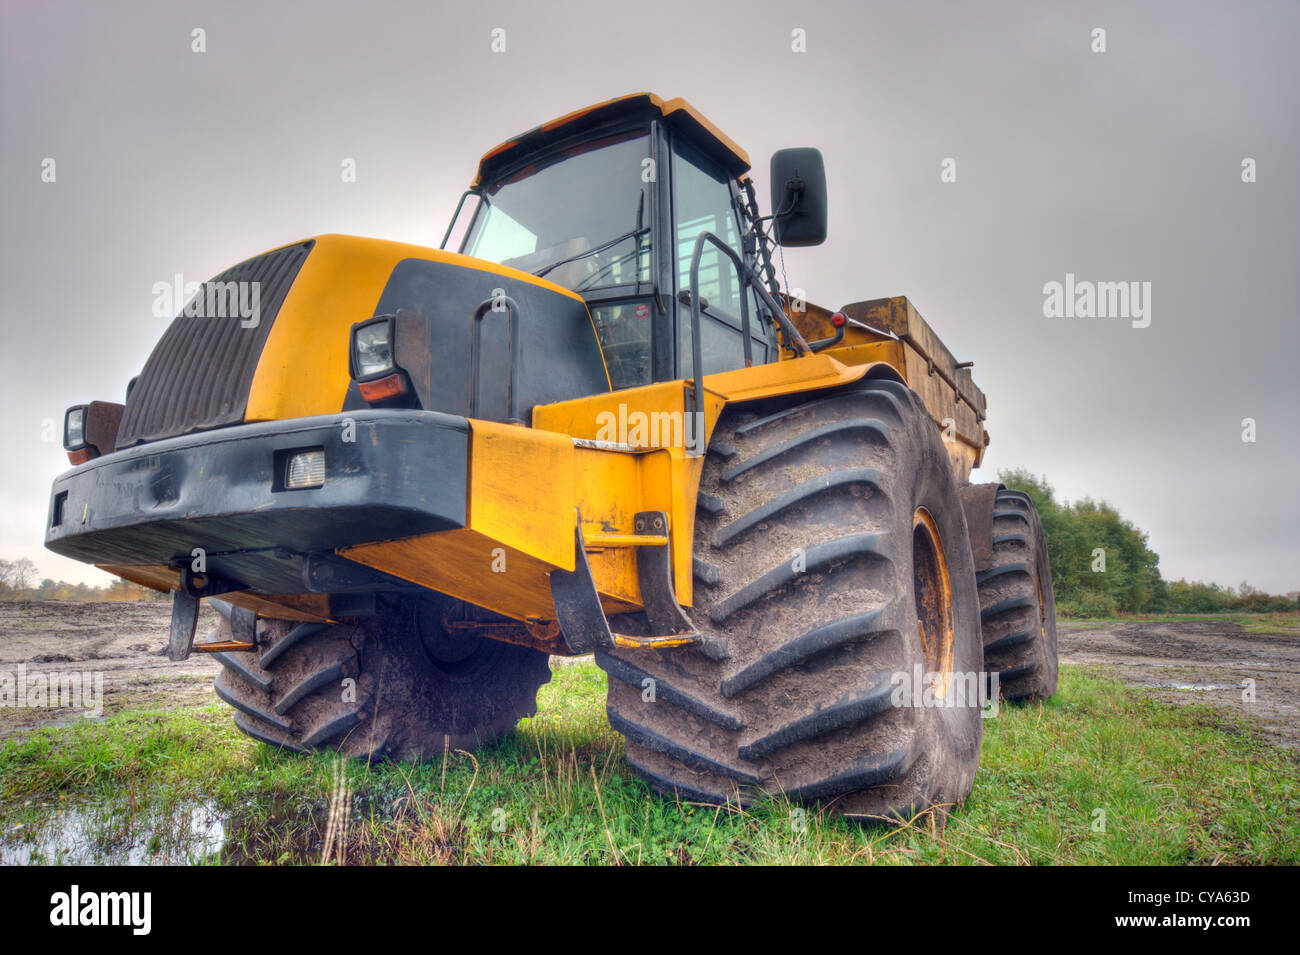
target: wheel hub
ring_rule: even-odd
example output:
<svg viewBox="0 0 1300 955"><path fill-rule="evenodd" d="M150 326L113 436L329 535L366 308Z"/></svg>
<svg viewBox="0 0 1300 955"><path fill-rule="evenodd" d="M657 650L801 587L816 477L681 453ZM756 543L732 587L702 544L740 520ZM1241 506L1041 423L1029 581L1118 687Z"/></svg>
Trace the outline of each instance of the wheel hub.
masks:
<svg viewBox="0 0 1300 955"><path fill-rule="evenodd" d="M936 698L946 698L952 672L954 648L954 618L949 572L937 525L929 511L923 507L917 509L914 515L913 538L913 590L920 638L925 664Z"/></svg>
<svg viewBox="0 0 1300 955"><path fill-rule="evenodd" d="M484 639L477 635L470 621L452 619L444 616L444 608L433 601L423 600L418 603L415 616L416 629L423 647L431 662L446 673L455 673L474 667L474 657L483 649Z"/></svg>

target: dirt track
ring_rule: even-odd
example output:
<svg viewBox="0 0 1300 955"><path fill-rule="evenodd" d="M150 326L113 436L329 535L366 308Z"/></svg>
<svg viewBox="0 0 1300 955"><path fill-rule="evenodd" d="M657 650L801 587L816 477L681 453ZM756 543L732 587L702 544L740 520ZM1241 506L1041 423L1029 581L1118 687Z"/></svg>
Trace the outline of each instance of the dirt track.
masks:
<svg viewBox="0 0 1300 955"><path fill-rule="evenodd" d="M1164 702L1203 703L1256 720L1262 733L1279 744L1300 750L1300 636L1296 633L1246 633L1235 622L1199 621L1096 623L1062 621L1059 625L1059 647L1063 663L1099 666ZM54 602L0 603L0 672L14 674L21 663L29 674L76 671L103 672L103 710L106 715L126 709L197 705L214 701L211 685L218 664L200 653L181 663L170 663L164 655L170 609L167 603L66 604ZM0 737L18 735L37 726L63 723L77 716L65 710L20 708L0 707ZM197 638L201 642L216 623L216 613L203 607ZM1243 680L1255 680L1255 701L1243 701Z"/></svg>
<svg viewBox="0 0 1300 955"><path fill-rule="evenodd" d="M205 655L194 655L184 662L173 663L164 656L170 617L170 603L68 603L48 602L0 602L0 671L16 675L19 664L25 664L27 674L102 672L103 714L129 709L200 705L213 701L212 682L219 664ZM37 726L65 723L80 716L78 710L0 707L0 737L15 735ZM217 615L205 605L201 608L196 640L202 641L217 623Z"/></svg>
<svg viewBox="0 0 1300 955"><path fill-rule="evenodd" d="M1213 620L1190 620L1173 622L1139 621L1101 624L1059 621L1058 646L1062 663L1102 666L1126 683L1139 687L1156 699L1177 704L1206 703L1224 711L1252 718L1266 738L1293 749L1300 749L1300 633L1245 633L1239 624ZM1243 697L1247 680L1253 680L1254 700L1248 703Z"/></svg>

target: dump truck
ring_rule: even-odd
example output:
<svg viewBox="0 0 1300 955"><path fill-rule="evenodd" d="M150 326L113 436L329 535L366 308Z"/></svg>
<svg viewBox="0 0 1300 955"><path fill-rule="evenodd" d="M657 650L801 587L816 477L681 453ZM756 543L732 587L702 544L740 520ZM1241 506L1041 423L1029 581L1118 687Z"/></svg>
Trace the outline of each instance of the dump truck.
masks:
<svg viewBox="0 0 1300 955"><path fill-rule="evenodd" d="M985 716L996 699L1039 700L1055 692L1057 669L1052 579L1040 519L1026 494L969 479L987 448L986 396L905 296L821 308L782 285L783 249L821 244L828 234L826 171L818 149L781 149L770 158L770 209L762 215L747 153L687 102L640 93L605 101L515 136L484 154L438 248L326 234L266 251L197 286L119 402L98 400L67 409L63 440L73 467L53 481L46 538L49 549L171 596L170 658L212 652L221 666L214 686L241 731L275 748L411 760L494 741L533 713L553 656L591 654L608 677L607 713L633 773L667 796L720 805L781 795L865 820L960 803L973 788ZM196 640L199 604L219 610L220 627Z"/></svg>

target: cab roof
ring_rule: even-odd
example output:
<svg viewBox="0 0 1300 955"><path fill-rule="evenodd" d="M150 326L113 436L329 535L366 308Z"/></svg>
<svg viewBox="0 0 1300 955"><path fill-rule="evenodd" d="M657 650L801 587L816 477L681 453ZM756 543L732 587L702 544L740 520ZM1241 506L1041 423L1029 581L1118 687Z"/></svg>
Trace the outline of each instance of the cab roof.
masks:
<svg viewBox="0 0 1300 955"><path fill-rule="evenodd" d="M481 159L472 186L476 187L492 179L498 172L523 158L570 137L611 121L641 119L663 119L685 132L695 145L723 164L729 173L739 178L751 169L749 156L744 150L682 98L666 100L647 91L614 98L565 115L504 142L485 153Z"/></svg>

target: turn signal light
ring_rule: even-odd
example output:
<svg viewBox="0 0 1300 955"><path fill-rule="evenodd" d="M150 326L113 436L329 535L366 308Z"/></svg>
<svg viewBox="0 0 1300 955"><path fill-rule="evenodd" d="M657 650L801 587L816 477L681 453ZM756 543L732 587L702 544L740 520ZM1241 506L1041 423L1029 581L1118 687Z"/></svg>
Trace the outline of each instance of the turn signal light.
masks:
<svg viewBox="0 0 1300 955"><path fill-rule="evenodd" d="M405 374L400 371L385 377L372 381L358 382L358 389L363 399L370 404L385 400L406 395L408 390Z"/></svg>

